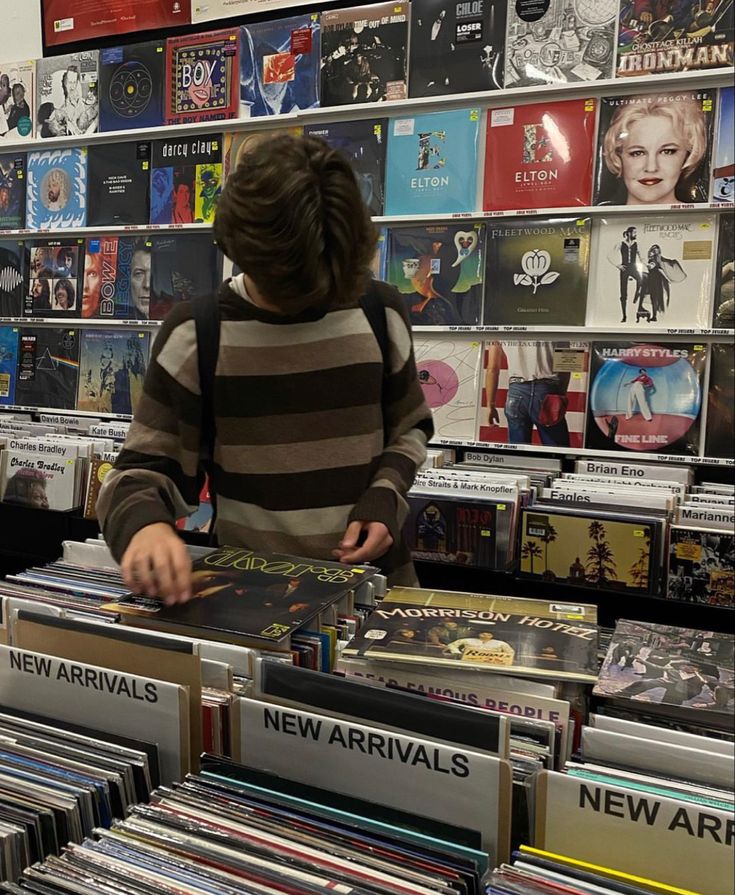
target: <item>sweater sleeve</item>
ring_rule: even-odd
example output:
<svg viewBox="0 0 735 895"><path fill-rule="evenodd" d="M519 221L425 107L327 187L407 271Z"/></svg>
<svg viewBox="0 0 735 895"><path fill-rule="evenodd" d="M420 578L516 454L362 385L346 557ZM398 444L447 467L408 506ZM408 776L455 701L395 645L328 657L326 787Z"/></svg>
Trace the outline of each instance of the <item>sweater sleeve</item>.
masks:
<svg viewBox="0 0 735 895"><path fill-rule="evenodd" d="M381 285L381 294L385 307L389 346L389 363L383 397L383 420L385 435L385 447L378 460L368 488L359 499L349 516L349 521L381 522L386 525L395 543L399 543L403 526L408 512L407 494L413 483L417 470L426 458L427 445L434 432L431 410L426 403L418 378L414 354L410 323L400 294L391 287Z"/></svg>
<svg viewBox="0 0 735 895"><path fill-rule="evenodd" d="M115 559L120 561L131 539L139 530L152 523L163 522L173 526L178 519L196 510L203 477L198 470L200 434L200 391L198 374L195 325L188 304L181 304L169 315L155 341L143 389L126 441L113 469L108 474L99 493L97 512L105 538Z"/></svg>

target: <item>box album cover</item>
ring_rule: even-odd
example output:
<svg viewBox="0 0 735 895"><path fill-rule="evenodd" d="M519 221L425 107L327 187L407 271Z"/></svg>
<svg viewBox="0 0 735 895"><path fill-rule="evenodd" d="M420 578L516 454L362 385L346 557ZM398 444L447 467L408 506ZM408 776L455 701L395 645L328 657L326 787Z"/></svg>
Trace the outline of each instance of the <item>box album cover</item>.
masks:
<svg viewBox="0 0 735 895"><path fill-rule="evenodd" d="M76 484L77 480L76 459L69 457L52 455L47 457L19 450L8 450L3 452L1 457L3 474L0 478L0 485L2 489L2 502L39 509L63 511L71 509L78 505Z"/></svg>
<svg viewBox="0 0 735 895"><path fill-rule="evenodd" d="M81 52L38 59L36 63L36 136L41 138L90 134L99 131L99 53L96 49Z"/></svg>
<svg viewBox="0 0 735 895"><path fill-rule="evenodd" d="M508 0L504 86L508 88L559 82L593 81L613 77L614 69L617 19L619 11L619 0L585 0L571 4L565 0Z"/></svg>
<svg viewBox="0 0 735 895"><path fill-rule="evenodd" d="M687 528L674 525L670 530L667 594L669 599L685 602L731 608L735 608L735 537L732 533Z"/></svg>
<svg viewBox="0 0 735 895"><path fill-rule="evenodd" d="M617 77L654 75L672 72L694 71L733 66L734 13L732 0L713 0L705 2L658 3L648 1L621 3L617 48Z"/></svg>
<svg viewBox="0 0 735 895"><path fill-rule="evenodd" d="M285 114L319 106L320 36L319 14L312 13L271 21L249 23L241 27L241 36L239 86L240 117L245 118Z"/></svg>
<svg viewBox="0 0 735 895"><path fill-rule="evenodd" d="M388 243L387 279L402 294L412 325L476 325L480 323L484 278L485 225L468 223L462 224L429 225L389 229Z"/></svg>
<svg viewBox="0 0 735 895"><path fill-rule="evenodd" d="M487 134L484 182L484 210L532 209L590 205L596 119L596 99L576 99L490 110L487 117Z"/></svg>
<svg viewBox="0 0 735 895"><path fill-rule="evenodd" d="M640 519L620 520L586 509L578 513L546 511L540 507L522 510L519 572L522 578L641 595L653 595L657 584L658 533L655 525Z"/></svg>
<svg viewBox="0 0 735 895"><path fill-rule="evenodd" d="M26 227L36 230L84 227L87 221L87 148L68 148L28 153L27 163L26 210Z"/></svg>
<svg viewBox="0 0 735 895"><path fill-rule="evenodd" d="M596 342L592 344L591 381L585 446L591 449L699 455L700 417L702 406L703 377L708 352L706 345L686 344L658 344L623 342L608 343Z"/></svg>
<svg viewBox="0 0 735 895"><path fill-rule="evenodd" d="M343 651L343 656L406 662L418 662L460 669L484 670L515 675L585 681L595 681L597 669L596 657L598 636L595 607L558 605L538 600L424 590L398 587L391 590L388 596L370 616L357 635Z"/></svg>
<svg viewBox="0 0 735 895"><path fill-rule="evenodd" d="M710 345L710 372L705 433L705 456L732 459L735 454L735 347L731 341L727 343L714 343Z"/></svg>
<svg viewBox="0 0 735 895"><path fill-rule="evenodd" d="M406 2L385 2L370 5L323 12L321 16L321 83L320 88L321 106L400 100L407 98L407 76L410 4Z"/></svg>
<svg viewBox="0 0 735 895"><path fill-rule="evenodd" d="M382 216L384 209L384 186L389 119L366 119L357 121L328 123L314 126L307 126L304 130L304 135L320 138L345 155L350 163L360 186L363 198L373 216Z"/></svg>
<svg viewBox="0 0 735 895"><path fill-rule="evenodd" d="M102 131L112 131L158 127L164 125L164 107L166 44L162 40L130 45L100 49L100 114Z"/></svg>
<svg viewBox="0 0 735 895"><path fill-rule="evenodd" d="M42 317L78 317L80 312L80 295L84 262L84 240L76 238L42 240L26 243L27 267L23 312L25 316Z"/></svg>
<svg viewBox="0 0 735 895"><path fill-rule="evenodd" d="M210 234L180 235L174 236L154 236L152 240L150 314L150 319L163 320L175 303L191 299L199 294L210 295L217 290L220 280L217 248Z"/></svg>
<svg viewBox="0 0 735 895"><path fill-rule="evenodd" d="M16 385L16 405L38 407L71 410L75 409L79 366L79 330L45 327L20 328L18 375Z"/></svg>
<svg viewBox="0 0 735 895"><path fill-rule="evenodd" d="M152 165L150 199L150 224L162 224L213 223L215 206L221 192L223 172L222 167L222 143L219 135L207 135L201 137L179 138L154 141L152 149Z"/></svg>
<svg viewBox="0 0 735 895"><path fill-rule="evenodd" d="M14 141L30 139L34 136L35 106L35 84L36 64L34 60L20 62L0 63L0 146L3 140Z"/></svg>
<svg viewBox="0 0 735 895"><path fill-rule="evenodd" d="M149 318L151 283L151 253L152 243L149 237L91 237L86 240L81 317L86 318L115 318L144 320Z"/></svg>
<svg viewBox="0 0 735 895"><path fill-rule="evenodd" d="M485 343L483 353L484 380L482 384L477 436L478 440L496 443L527 444L578 448L583 447L589 370L589 344L579 342L502 340Z"/></svg>
<svg viewBox="0 0 735 895"><path fill-rule="evenodd" d="M22 313L24 288L24 270L25 248L23 242L11 240L0 240L0 317L19 317Z"/></svg>
<svg viewBox="0 0 735 895"><path fill-rule="evenodd" d="M719 229L718 252L716 267L716 272L713 326L717 328L735 328L735 219L732 215L724 214L719 217Z"/></svg>
<svg viewBox="0 0 735 895"><path fill-rule="evenodd" d="M465 3L450 2L446 0L411 0L411 42L409 58L409 96L414 97L434 96L498 89L503 87L506 19L505 4L482 0Z"/></svg>
<svg viewBox="0 0 735 895"><path fill-rule="evenodd" d="M474 501L467 499L446 499L421 495L408 495L409 511L404 532L407 544L415 560L450 563L460 565L492 569L496 568L496 505L486 501Z"/></svg>
<svg viewBox="0 0 735 895"><path fill-rule="evenodd" d="M280 136L289 136L300 137L304 132L304 128L299 126L289 126L291 127L268 128L258 128L258 130L232 131L224 134L224 159L223 163L225 180L236 169L243 155L265 142Z"/></svg>
<svg viewBox="0 0 735 895"><path fill-rule="evenodd" d="M239 28L233 28L198 34L167 38L166 71L165 123L171 125L204 121L215 121L238 117L239 49Z"/></svg>
<svg viewBox="0 0 735 895"><path fill-rule="evenodd" d="M471 212L476 210L479 109L435 113L408 118L393 119L389 120L388 157L386 176L386 215L437 213Z"/></svg>
<svg viewBox="0 0 735 895"><path fill-rule="evenodd" d="M718 118L717 135L714 143L712 181L712 201L717 202L732 203L735 199L735 87L729 86L720 89L718 93Z"/></svg>
<svg viewBox="0 0 735 895"><path fill-rule="evenodd" d="M145 224L149 223L151 150L151 142L117 142L90 146L88 153L88 226L116 226L134 224Z"/></svg>
<svg viewBox="0 0 735 895"><path fill-rule="evenodd" d="M711 214L676 216L641 216L636 214L599 218L595 223L596 249L592 264L586 324L604 327L646 328L649 323L678 328L709 327L712 314L711 307L717 234L716 217Z"/></svg>
<svg viewBox="0 0 735 895"><path fill-rule="evenodd" d="M630 700L645 711L647 705L656 704L674 712L679 717L685 717L687 709L706 710L708 714L719 715L731 727L735 681L733 646L733 635L620 619L617 624L593 694L597 696Z"/></svg>
<svg viewBox="0 0 735 895"><path fill-rule="evenodd" d="M595 192L594 205L628 205L692 203L705 203L709 201L713 127L715 115L715 91L699 91L661 92L602 98L600 104Z"/></svg>
<svg viewBox="0 0 735 895"><path fill-rule="evenodd" d="M436 438L473 440L475 431L481 363L481 342L437 337L422 337L417 335L414 341L414 351L418 376L425 399L432 412Z"/></svg>
<svg viewBox="0 0 735 895"><path fill-rule="evenodd" d="M15 405L15 392L17 372L19 335L19 329L16 327L0 325L0 405Z"/></svg>
<svg viewBox="0 0 735 895"><path fill-rule="evenodd" d="M77 410L117 414L132 414L143 389L143 383L148 362L150 333L142 331L129 330L118 332L111 329L103 330L84 329L81 334L80 359L77 404Z"/></svg>
<svg viewBox="0 0 735 895"><path fill-rule="evenodd" d="M26 188L25 167L26 159L24 153L1 153L0 158L0 231L21 229L25 226L26 207Z"/></svg>
<svg viewBox="0 0 735 895"><path fill-rule="evenodd" d="M590 253L590 218L559 217L541 220L506 220L490 225L488 229L487 288L485 298L484 323L496 325L555 325L584 326L585 321Z"/></svg>

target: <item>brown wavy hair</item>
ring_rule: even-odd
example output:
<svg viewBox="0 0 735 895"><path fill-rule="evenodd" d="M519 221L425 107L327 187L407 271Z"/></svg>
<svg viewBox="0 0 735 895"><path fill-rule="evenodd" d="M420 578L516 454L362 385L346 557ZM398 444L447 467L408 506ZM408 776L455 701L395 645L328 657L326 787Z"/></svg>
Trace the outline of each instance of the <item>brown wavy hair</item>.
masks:
<svg viewBox="0 0 735 895"><path fill-rule="evenodd" d="M335 306L354 304L364 292L377 242L377 235L354 174L346 158L318 138L283 135L263 142L243 155L238 166L227 180L218 203L214 227L216 241L225 254L251 278L264 299L286 311L297 311L318 305Z"/></svg>

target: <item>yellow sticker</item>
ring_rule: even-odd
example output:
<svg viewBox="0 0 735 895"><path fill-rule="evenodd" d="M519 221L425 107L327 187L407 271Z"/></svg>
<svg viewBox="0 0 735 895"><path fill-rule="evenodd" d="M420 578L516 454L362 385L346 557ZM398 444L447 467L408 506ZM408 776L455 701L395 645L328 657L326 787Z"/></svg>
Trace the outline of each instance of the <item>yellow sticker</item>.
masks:
<svg viewBox="0 0 735 895"><path fill-rule="evenodd" d="M479 110L475 109L474 109L470 111L470 120L473 121L478 121L479 119Z"/></svg>
<svg viewBox="0 0 735 895"><path fill-rule="evenodd" d="M497 509L500 511L505 511L506 509L506 505L504 504L498 504Z"/></svg>
<svg viewBox="0 0 735 895"><path fill-rule="evenodd" d="M677 543L675 549L675 554L677 559L682 560L689 560L700 563L702 555L702 547L700 544L690 543Z"/></svg>
<svg viewBox="0 0 735 895"><path fill-rule="evenodd" d="M351 571L356 574L364 574L365 569L357 568L352 568Z"/></svg>
<svg viewBox="0 0 735 895"><path fill-rule="evenodd" d="M637 529L633 531L634 538L635 537L640 538L645 536L645 534L644 530Z"/></svg>
<svg viewBox="0 0 735 895"><path fill-rule="evenodd" d="M491 537L492 535L492 531L487 529L482 529L480 532L481 537Z"/></svg>

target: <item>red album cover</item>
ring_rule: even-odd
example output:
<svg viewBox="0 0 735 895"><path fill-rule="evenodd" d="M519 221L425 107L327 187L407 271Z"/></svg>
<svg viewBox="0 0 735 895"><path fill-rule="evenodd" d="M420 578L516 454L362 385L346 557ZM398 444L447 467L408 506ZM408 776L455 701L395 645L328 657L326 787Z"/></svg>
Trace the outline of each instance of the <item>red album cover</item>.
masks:
<svg viewBox="0 0 735 895"><path fill-rule="evenodd" d="M42 11L45 43L49 47L110 36L147 30L187 25L191 22L191 0L137 0L133 3L128 0L42 0Z"/></svg>
<svg viewBox="0 0 735 895"><path fill-rule="evenodd" d="M563 101L531 104L490 110L488 114L484 191L484 210L539 209L591 205L596 109L596 99L583 98Z"/></svg>
<svg viewBox="0 0 735 895"><path fill-rule="evenodd" d="M166 104L165 115L166 123L172 125L202 121L224 120L237 117L239 110L239 28L233 28L193 35L171 38L167 40Z"/></svg>

